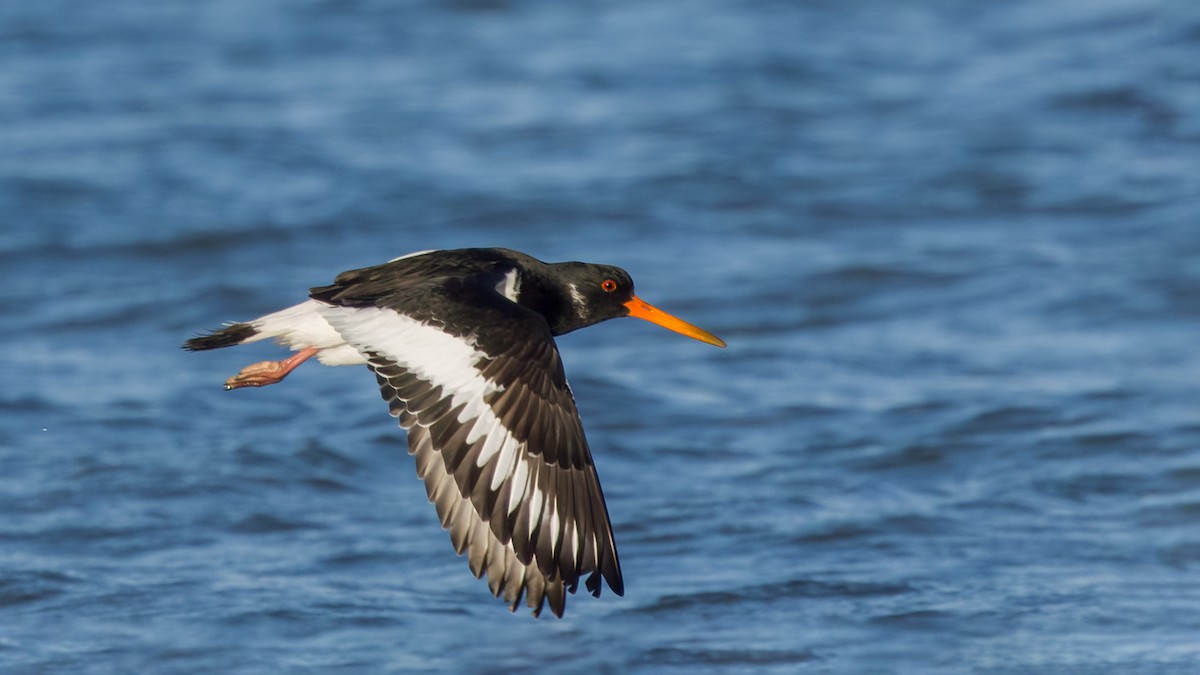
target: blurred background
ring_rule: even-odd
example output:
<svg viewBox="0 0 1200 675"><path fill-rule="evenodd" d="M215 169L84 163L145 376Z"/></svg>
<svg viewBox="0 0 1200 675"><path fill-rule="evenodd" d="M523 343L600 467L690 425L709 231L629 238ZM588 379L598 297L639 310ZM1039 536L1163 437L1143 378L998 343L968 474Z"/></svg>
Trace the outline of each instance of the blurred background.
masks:
<svg viewBox="0 0 1200 675"><path fill-rule="evenodd" d="M798 672L1193 673L1200 658L1200 353L1200 3L1124 0L689 2L146 0L90 3L46 0L0 3L0 668L8 672ZM269 345L189 355L178 344L199 332L293 304L339 272L426 248L508 246L550 261L577 259L625 266L644 298L726 338L730 349L716 350L638 321L613 321L559 340L609 503L625 573L627 597L571 597L564 620L509 615L454 555L366 369L303 367L278 387L224 393L220 384L244 365L283 353Z"/></svg>

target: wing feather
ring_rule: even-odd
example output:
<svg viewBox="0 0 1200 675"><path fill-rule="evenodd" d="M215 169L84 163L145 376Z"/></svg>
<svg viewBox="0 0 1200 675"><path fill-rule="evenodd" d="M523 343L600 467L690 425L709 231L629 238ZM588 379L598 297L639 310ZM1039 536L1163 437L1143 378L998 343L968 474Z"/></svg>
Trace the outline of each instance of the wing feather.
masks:
<svg viewBox="0 0 1200 675"><path fill-rule="evenodd" d="M478 577L486 576L490 591L516 609L523 597L536 616L547 603L554 615L562 616L567 591L574 593L582 576L590 592L598 596L602 577L617 594L623 593L623 584L603 494L553 338L539 316L522 317L506 310L502 316L480 315L479 325L502 319L512 337L507 343L492 339L484 351L470 334L457 335L438 322L414 319L393 306L401 301L391 298L370 307L323 304L320 312L327 322L369 362L391 413L408 432L409 451L456 552L467 555L469 569ZM325 288L327 298L337 295Z"/></svg>

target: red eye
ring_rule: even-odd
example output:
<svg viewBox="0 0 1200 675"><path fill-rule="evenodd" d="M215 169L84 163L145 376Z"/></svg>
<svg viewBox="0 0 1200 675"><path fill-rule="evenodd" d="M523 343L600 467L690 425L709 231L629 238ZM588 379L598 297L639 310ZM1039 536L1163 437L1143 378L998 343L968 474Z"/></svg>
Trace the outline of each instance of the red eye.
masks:
<svg viewBox="0 0 1200 675"><path fill-rule="evenodd" d="M617 284L614 280L610 279L605 279L601 284L602 290L608 293L614 292L617 288Z"/></svg>

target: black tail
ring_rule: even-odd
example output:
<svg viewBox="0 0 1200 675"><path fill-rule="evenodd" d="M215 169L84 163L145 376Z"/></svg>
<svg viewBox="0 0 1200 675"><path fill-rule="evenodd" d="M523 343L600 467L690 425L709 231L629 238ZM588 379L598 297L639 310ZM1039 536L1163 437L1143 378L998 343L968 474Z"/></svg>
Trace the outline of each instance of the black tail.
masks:
<svg viewBox="0 0 1200 675"><path fill-rule="evenodd" d="M253 336L257 335L258 331L248 323L236 323L207 335L198 337L187 340L182 346L185 350L198 351L234 346L242 343Z"/></svg>

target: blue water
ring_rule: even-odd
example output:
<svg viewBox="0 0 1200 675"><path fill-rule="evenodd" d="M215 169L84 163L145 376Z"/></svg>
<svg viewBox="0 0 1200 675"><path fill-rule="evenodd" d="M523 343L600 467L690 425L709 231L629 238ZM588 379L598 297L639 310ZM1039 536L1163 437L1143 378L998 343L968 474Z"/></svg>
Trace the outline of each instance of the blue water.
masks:
<svg viewBox="0 0 1200 675"><path fill-rule="evenodd" d="M0 3L0 672L354 672L1197 673L1200 655L1200 4L1096 0L969 2L343 2L262 0ZM608 322L559 341L603 480L625 572L627 596L570 597L564 620L509 614L454 555L366 369L305 366L278 387L224 393L221 382L246 364L282 354L267 344L193 355L177 347L196 332L284 307L339 272L421 249L504 244L548 260L582 259L627 267L643 297L727 339L721 351L631 319Z"/></svg>

